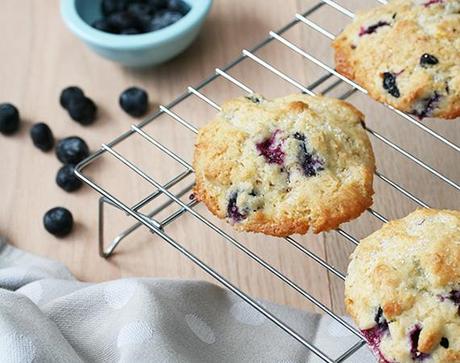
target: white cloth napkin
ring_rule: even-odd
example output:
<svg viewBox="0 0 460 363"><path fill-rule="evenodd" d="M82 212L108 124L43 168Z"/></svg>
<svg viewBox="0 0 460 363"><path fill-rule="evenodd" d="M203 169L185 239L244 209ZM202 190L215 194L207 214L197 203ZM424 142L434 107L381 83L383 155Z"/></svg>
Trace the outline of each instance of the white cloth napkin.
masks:
<svg viewBox="0 0 460 363"><path fill-rule="evenodd" d="M49 362L127 362L131 363L154 362L219 362L271 362L278 363L322 361L266 318L230 292L207 282L140 278L124 279L95 284L78 282L62 264L21 251L0 240L0 362L14 363ZM282 306L263 302L264 306L332 358L337 358L358 340L329 317L308 313ZM345 362L364 363L375 361L367 347L363 347Z"/></svg>

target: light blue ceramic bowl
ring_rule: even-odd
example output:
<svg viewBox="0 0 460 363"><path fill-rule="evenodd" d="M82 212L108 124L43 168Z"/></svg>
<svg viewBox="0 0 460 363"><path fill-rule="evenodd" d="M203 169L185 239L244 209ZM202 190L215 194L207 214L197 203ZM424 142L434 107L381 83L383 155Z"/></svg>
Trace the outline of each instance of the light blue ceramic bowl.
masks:
<svg viewBox="0 0 460 363"><path fill-rule="evenodd" d="M138 35L117 35L103 32L93 28L88 24L101 17L101 0L61 0L61 14L67 26L74 33L95 52L103 57L127 66L138 67L157 65L170 59L186 49L197 36L203 22L210 9L212 0L184 0L192 8L184 17L177 22L167 27L157 31Z"/></svg>

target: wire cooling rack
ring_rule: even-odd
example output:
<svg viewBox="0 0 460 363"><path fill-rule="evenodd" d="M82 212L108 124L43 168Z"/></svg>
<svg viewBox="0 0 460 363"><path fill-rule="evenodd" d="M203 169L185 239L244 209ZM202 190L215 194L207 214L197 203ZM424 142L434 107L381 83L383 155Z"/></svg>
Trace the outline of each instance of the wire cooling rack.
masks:
<svg viewBox="0 0 460 363"><path fill-rule="evenodd" d="M223 68L217 68L214 74L197 86L188 88L184 93L166 106L161 105L157 112L110 142L102 145L100 149L77 166L76 173L80 178L102 195L99 201L99 247L100 255L106 258L112 255L117 247L127 236L140 227L144 226L175 248L198 266L304 346L321 360L327 362L343 362L366 344L360 332L310 293L269 263L194 209L198 202L192 199L184 201L182 197L188 195L193 187L193 183L189 183L178 192L172 192L173 187L193 175L193 166L177 153L160 142L145 130L146 126L162 115L169 117L182 126L184 132L196 134L198 130L191 122L174 112L174 108L190 97L194 97L197 102L203 102L218 111L221 107L201 90L219 78L239 88L245 95L256 92L241 80L231 75L229 71L245 60L249 60L280 78L304 93L314 95L318 86L330 84L320 93L327 94L342 85L348 86L347 91L341 94L340 98L345 99L355 92L368 93L365 89L338 73L330 66L288 39L283 35L294 26L308 26L311 31L319 33L326 41L333 40L336 36L311 19L321 7L328 7L350 18L354 17L353 13L332 0L322 0L302 14L296 14L292 21L276 32L270 31L268 37L250 50L245 49L237 59ZM236 248L333 319L356 337L356 341L337 357L333 357L308 340L250 296L192 253L165 231L165 227L185 213L191 215L195 220L213 231L231 245ZM154 187L154 191L141 200L133 204L121 200L82 171L95 162L103 155L110 155L131 171ZM114 148L134 136L138 135L167 156L171 163L178 163L183 169L166 183L161 183L149 173ZM325 74L309 85L304 85L259 56L257 52L272 42L277 42L299 56L324 70ZM366 130L375 138L453 189L456 193L460 191L459 184L426 163L380 133L366 126ZM106 248L104 240L104 206L110 204L134 218L137 222L116 236ZM460 151L460 147L443 136L429 128L416 119L390 106L385 106L405 121L442 143L457 156ZM340 280L346 279L344 273L292 237L286 237L284 240ZM421 207L430 207L427 203L377 169L375 176L399 193ZM335 230L346 242L355 245L359 243L358 239L340 227ZM140 212L142 208L161 196L167 200L149 213ZM386 217L370 207L367 212L374 218L384 223L388 221ZM155 218L172 205L177 207L173 211L160 219ZM375 0L383 4L385 0Z"/></svg>

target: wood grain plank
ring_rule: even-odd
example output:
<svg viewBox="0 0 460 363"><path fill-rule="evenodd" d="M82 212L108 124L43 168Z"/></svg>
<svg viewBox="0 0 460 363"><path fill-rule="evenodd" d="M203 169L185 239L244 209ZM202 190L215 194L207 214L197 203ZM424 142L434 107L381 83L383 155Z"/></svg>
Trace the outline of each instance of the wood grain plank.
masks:
<svg viewBox="0 0 460 363"><path fill-rule="evenodd" d="M267 36L269 30L279 28L316 2L299 0L216 1L201 34L192 47L174 60L157 68L140 71L124 68L104 60L92 53L65 28L60 18L57 0L38 5L32 0L3 0L0 22L3 45L0 49L0 100L12 102L19 107L25 122L18 136L0 139L0 187L2 198L0 213L0 234L7 236L15 246L62 261L83 281L99 281L128 276L150 276L212 280L209 276L158 237L141 228L123 241L113 258L105 260L97 256L97 194L87 187L70 195L55 187L54 178L60 164L52 153L41 153L33 147L28 135L28 128L33 122L42 121L49 123L58 139L74 134L83 137L93 150L128 129L134 121L119 109L117 102L120 91L134 84L148 89L152 100L152 111L172 100L188 86L196 84L239 55L243 47L248 49ZM166 228L167 233L235 284L255 297L310 310L318 310L303 297L221 237L190 215L183 215ZM252 234L237 233L209 214L202 205L196 210L272 265L299 286L338 312L343 312L343 283L284 240ZM455 180L460 180L459 155L382 106L357 93L349 100L365 112L368 125ZM458 193L378 140L372 138L379 170L436 207L459 208ZM154 188L109 157L105 157L87 172L127 203L134 203L149 194ZM163 183L183 169L136 135L118 146L117 150ZM302 84L307 85L326 72L274 40L256 54ZM245 60L228 72L256 91L268 97L281 96L299 90L251 60ZM100 108L100 118L92 127L82 127L72 121L58 103L59 90L73 84L81 86ZM344 272L353 245L334 232L320 235L294 236L297 241ZM144 130L190 162L193 151L194 135L167 116L162 116ZM299 23L284 35L288 40L332 66L332 53L327 39ZM75 230L67 239L58 240L46 233L41 224L45 210L60 204L71 209L77 222ZM376 180L375 209L390 218L402 217L416 206L383 182ZM199 128L214 116L215 110L192 96L173 110ZM244 92L222 78L202 89L203 93L218 103ZM336 34L350 20L325 6L311 18ZM109 206L106 210L107 239L111 238L135 221ZM376 229L382 224L367 213L355 221L342 227L359 239ZM425 124L458 143L460 135L456 122L426 120ZM354 10L370 5L364 0L351 0L341 3ZM166 199L160 198L143 209L150 210ZM190 177L176 187L175 192L191 181ZM346 89L342 87L332 94L338 95Z"/></svg>

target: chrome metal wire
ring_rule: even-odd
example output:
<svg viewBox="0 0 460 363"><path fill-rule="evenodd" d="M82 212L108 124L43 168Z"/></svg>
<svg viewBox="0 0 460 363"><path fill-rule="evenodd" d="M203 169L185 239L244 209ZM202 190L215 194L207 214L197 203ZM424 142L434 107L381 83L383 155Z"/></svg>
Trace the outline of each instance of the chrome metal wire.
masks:
<svg viewBox="0 0 460 363"><path fill-rule="evenodd" d="M199 129L189 121L172 110L191 96L217 110L221 109L220 105L200 91L218 78L225 80L241 89L245 95L257 92L228 72L244 60L250 60L307 94L312 95L318 93L314 90L332 78L337 79L322 91L323 95L343 84L351 88L339 97L345 99L355 92L368 93L364 88L340 74L333 68L285 38L283 34L296 25L304 24L333 41L336 36L308 18L325 5L351 18L355 17L351 11L331 0L322 0L302 14L296 14L294 19L276 32L270 31L267 38L249 50L244 49L239 57L225 67L216 68L214 74L195 87L189 86L184 93L167 105L160 105L159 110L139 124L134 126L118 137L106 144L76 167L76 174L101 195L99 206L99 254L106 258L112 255L119 244L134 231L142 226L147 227L152 233L156 234L252 307L271 321L323 361L333 363L344 362L366 343L359 331L306 290L232 236L222 230L193 208L199 203L195 200L184 202L181 198L189 193L193 187L193 181L174 194L171 189L193 175L194 171L191 164L144 130L146 126L162 115L168 116L183 127L187 131L196 134ZM165 231L165 227L186 213L193 216L195 220L215 232L217 236L236 248L314 305L356 336L356 342L338 357L332 357L308 340L250 296L232 283L225 277L192 253ZM84 170L91 164L96 162L104 153L113 157L154 187L154 191L138 202L130 206L85 174ZM170 158L171 162L180 164L183 170L163 185L114 148L133 135L138 135ZM328 72L309 85L305 85L281 71L255 53L273 41L277 41L308 61ZM107 205L118 208L133 218L136 222L116 236L106 248L104 238L104 209ZM365 128L374 137L458 191L460 191L460 185L371 128ZM342 281L345 279L345 273L309 249L292 237L287 237L283 240L311 260ZM460 147L408 115L389 106L385 106L407 121L457 152L460 152ZM380 180L419 206L426 208L430 205L378 170L375 174ZM341 227L334 231L354 246L359 245L359 240ZM168 199L148 213L142 213L140 209L147 206L159 196L164 196ZM368 213L382 223L386 223L389 219L373 208L369 208ZM171 206L178 208L159 221L157 215ZM375 0L385 5L386 0Z"/></svg>

